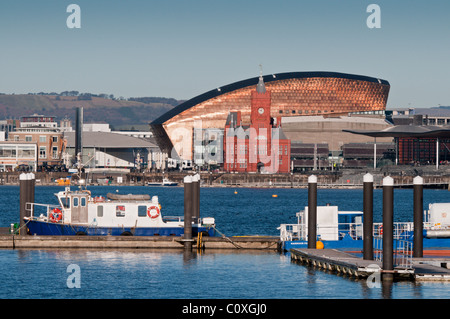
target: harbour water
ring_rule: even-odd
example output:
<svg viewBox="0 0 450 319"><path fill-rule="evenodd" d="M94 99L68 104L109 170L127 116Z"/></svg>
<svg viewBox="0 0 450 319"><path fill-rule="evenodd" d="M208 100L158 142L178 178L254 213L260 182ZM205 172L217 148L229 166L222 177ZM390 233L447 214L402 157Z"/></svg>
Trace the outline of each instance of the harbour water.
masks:
<svg viewBox="0 0 450 319"><path fill-rule="evenodd" d="M24 299L28 298L47 299L183 299L383 299L445 299L450 297L450 285L446 283L430 283L396 282L387 288L383 286L371 285L365 280L357 280L298 265L290 261L289 255L266 251L208 250L202 253L167 250L76 250L47 249L43 250L0 250L0 298ZM282 223L292 223L296 221L295 213L307 205L307 189L298 189L201 188L201 215L215 217L219 231L227 235L278 235L277 227ZM97 186L89 188L94 195L105 195L110 192L158 195L162 204L162 214L183 216L183 188ZM362 210L362 189L340 190L318 190L318 205L337 204L341 210ZM0 227L6 227L18 220L19 188L12 186L0 186ZM395 189L395 221L411 221L413 212L412 189ZM424 189L424 206L434 202L450 202L450 193L446 190ZM62 187L36 187L36 202L57 204L53 194ZM382 190L374 190L374 221L381 221L382 211ZM71 288L74 273L79 287ZM79 270L73 272L73 265Z"/></svg>

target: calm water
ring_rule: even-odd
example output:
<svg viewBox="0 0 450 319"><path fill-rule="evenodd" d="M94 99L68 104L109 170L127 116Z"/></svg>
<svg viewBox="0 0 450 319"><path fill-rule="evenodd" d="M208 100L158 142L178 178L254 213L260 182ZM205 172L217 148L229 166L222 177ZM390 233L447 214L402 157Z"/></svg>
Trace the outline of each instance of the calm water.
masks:
<svg viewBox="0 0 450 319"><path fill-rule="evenodd" d="M207 251L202 254L185 254L181 251L144 250L0 250L0 298L68 298L73 299L84 298L95 299L106 298L155 299L202 298L215 299L310 299L314 298L377 299L386 298L403 299L407 298L432 299L450 298L450 284L398 282L387 288L369 288L365 280L355 280L291 263L290 256L271 252ZM307 189L241 189L223 188L201 188L201 215L215 217L219 230L227 235L278 235L277 227L282 223L296 222L295 213L307 205ZM183 188L104 187L91 187L92 195L104 195L111 192L158 195L163 206L162 213L166 215L183 215ZM318 205L329 203L338 205L341 210L362 210L362 190L318 190ZM0 186L0 226L5 227L18 220L19 187ZM412 190L398 189L395 193L395 221L412 221ZM36 202L57 204L53 194L61 189L60 187L36 187ZM443 190L424 190L424 205L434 202L450 202L450 192ZM374 221L381 221L382 207L382 190L374 190ZM80 288L68 288L67 278L72 275L68 265L78 265ZM278 194L274 199L271 194Z"/></svg>

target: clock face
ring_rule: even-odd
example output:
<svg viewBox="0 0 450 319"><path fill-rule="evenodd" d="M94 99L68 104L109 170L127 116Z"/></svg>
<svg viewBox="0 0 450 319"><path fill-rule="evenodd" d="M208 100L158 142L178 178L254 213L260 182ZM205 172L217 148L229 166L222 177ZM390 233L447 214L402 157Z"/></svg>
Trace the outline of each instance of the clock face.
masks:
<svg viewBox="0 0 450 319"><path fill-rule="evenodd" d="M264 108L259 108L258 111L258 113L262 115L264 112Z"/></svg>

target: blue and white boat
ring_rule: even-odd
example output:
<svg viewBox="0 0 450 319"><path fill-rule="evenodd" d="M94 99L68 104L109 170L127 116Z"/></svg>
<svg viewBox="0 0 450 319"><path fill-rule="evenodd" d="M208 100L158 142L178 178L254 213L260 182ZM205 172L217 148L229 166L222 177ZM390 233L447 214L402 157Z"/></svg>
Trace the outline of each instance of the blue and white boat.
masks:
<svg viewBox="0 0 450 319"><path fill-rule="evenodd" d="M59 205L53 205L33 203L27 203L27 209L31 212L30 217L24 217L29 234L34 235L85 235L102 236L106 235L117 236L121 235L146 236L180 236L184 234L184 217L179 216L173 217L163 217L161 213L161 206L157 196L141 195L131 195L108 194L106 198L102 197L92 197L90 190L79 190L73 191L67 186L64 191L56 193ZM196 237L199 232L203 235L214 236L215 232L215 218L208 217L192 221L192 235Z"/></svg>
<svg viewBox="0 0 450 319"><path fill-rule="evenodd" d="M337 206L327 206L317 206L317 240L321 242L325 248L338 249L351 252L361 252L363 249L363 212L359 211L339 211ZM433 255L450 254L450 203L434 203L429 205L429 209L424 211L423 236L423 244L424 254L428 254ZM297 224L281 224L278 228L280 231L280 239L283 250L288 251L293 248L308 248L308 206L305 209L297 213ZM414 229L414 222L394 222L394 240L399 241L413 243ZM373 223L374 248L381 247L381 240L383 232L383 223Z"/></svg>
<svg viewBox="0 0 450 319"><path fill-rule="evenodd" d="M161 182L148 182L147 185L150 186L178 186L178 183L172 181L167 178L163 178L163 181Z"/></svg>

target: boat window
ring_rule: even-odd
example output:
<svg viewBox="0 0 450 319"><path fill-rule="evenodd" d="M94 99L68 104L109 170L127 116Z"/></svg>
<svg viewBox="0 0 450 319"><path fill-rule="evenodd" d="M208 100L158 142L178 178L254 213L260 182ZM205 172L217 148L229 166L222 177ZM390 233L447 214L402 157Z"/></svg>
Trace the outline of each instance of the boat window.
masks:
<svg viewBox="0 0 450 319"><path fill-rule="evenodd" d="M66 209L70 208L70 198L68 197L64 197L60 198L61 203L64 209Z"/></svg>
<svg viewBox="0 0 450 319"><path fill-rule="evenodd" d="M138 206L138 217L146 217L147 215L147 207L145 206Z"/></svg>
<svg viewBox="0 0 450 319"><path fill-rule="evenodd" d="M103 217L103 207L104 206L101 205L97 206L97 217Z"/></svg>
<svg viewBox="0 0 450 319"><path fill-rule="evenodd" d="M73 200L73 205L74 207L78 207L79 205L79 198L78 197L74 197Z"/></svg>
<svg viewBox="0 0 450 319"><path fill-rule="evenodd" d="M125 215L125 206L121 206L123 205L119 206L116 206L116 217L124 217Z"/></svg>
<svg viewBox="0 0 450 319"><path fill-rule="evenodd" d="M81 206L85 207L86 205L86 199L87 198L83 197L81 199Z"/></svg>

